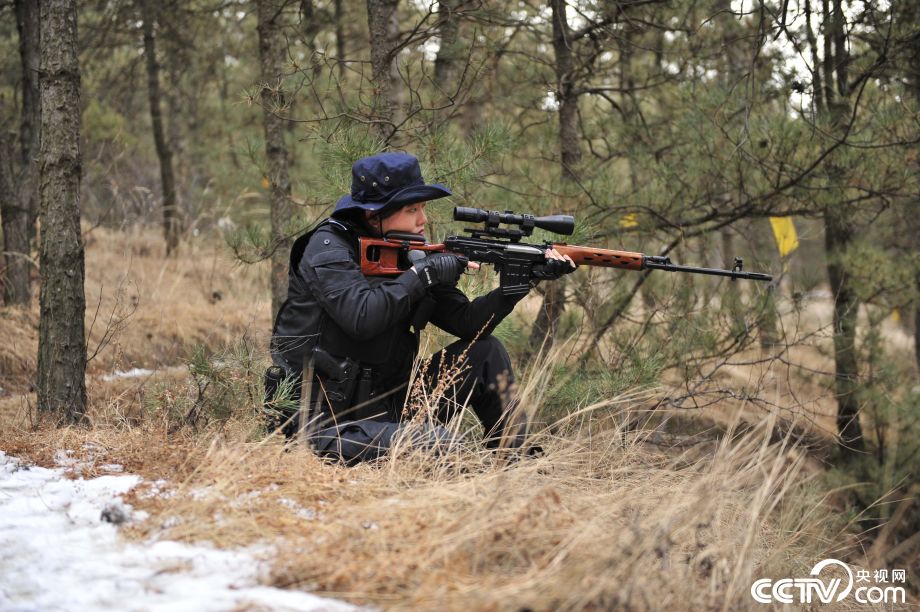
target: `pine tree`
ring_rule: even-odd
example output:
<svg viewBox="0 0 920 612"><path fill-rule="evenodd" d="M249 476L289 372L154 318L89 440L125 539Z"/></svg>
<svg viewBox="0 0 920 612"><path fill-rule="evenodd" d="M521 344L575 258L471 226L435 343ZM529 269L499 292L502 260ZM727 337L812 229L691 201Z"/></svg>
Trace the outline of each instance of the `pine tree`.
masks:
<svg viewBox="0 0 920 612"><path fill-rule="evenodd" d="M39 409L67 422L83 421L86 411L84 314L85 310L84 277L84 250L80 226L80 188L82 165L80 145L81 74L78 56L76 0L41 0L41 66L40 91L42 112L40 169L41 279L37 396Z"/></svg>
<svg viewBox="0 0 920 612"><path fill-rule="evenodd" d="M258 7L258 30L262 85L260 94L263 111L263 123L270 195L271 237L271 271L272 319L276 315L287 296L287 283L288 254L292 240L285 232L293 214L288 166L288 149L285 142L286 124L285 117L289 102L284 86L284 69L286 64L287 52L283 29L285 25L284 0L260 0Z"/></svg>
<svg viewBox="0 0 920 612"><path fill-rule="evenodd" d="M161 102L160 67L157 57L155 32L156 18L156 5L149 0L137 0L142 23L144 55L147 77L147 87L151 121L157 156L159 160L162 195L163 226L167 257L175 255L178 248L182 226L177 203L175 174L173 164L173 152L164 126Z"/></svg>

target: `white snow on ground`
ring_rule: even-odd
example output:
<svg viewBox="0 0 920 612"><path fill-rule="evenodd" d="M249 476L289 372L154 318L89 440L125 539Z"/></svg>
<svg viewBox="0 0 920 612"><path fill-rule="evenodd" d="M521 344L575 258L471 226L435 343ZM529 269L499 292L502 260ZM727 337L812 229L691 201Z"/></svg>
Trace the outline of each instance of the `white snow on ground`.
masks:
<svg viewBox="0 0 920 612"><path fill-rule="evenodd" d="M152 370L139 368L132 368L131 370L123 371L117 371L112 374L102 376L102 380L106 381L110 381L122 378L134 378L148 376L154 373Z"/></svg>
<svg viewBox="0 0 920 612"><path fill-rule="evenodd" d="M252 550L229 551L168 541L125 543L118 538L116 525L101 519L103 514L135 520L131 509L119 497L141 481L134 475L109 475L86 480L67 480L62 469L28 467L0 452L0 610L21 612L121 610L188 612L235 610L355 610L353 606L331 599L259 585L257 580L266 567Z"/></svg>

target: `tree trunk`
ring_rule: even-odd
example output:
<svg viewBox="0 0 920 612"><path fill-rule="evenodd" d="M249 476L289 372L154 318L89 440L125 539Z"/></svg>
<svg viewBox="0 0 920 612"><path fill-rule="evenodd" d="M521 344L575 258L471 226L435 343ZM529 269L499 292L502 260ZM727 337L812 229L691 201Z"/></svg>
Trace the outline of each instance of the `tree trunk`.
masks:
<svg viewBox="0 0 920 612"><path fill-rule="evenodd" d="M399 104L400 85L395 59L396 35L398 31L397 10L399 0L367 0L368 21L370 40L372 75L374 86L374 107L372 111L376 133L383 144L388 144L392 138L400 121Z"/></svg>
<svg viewBox="0 0 920 612"><path fill-rule="evenodd" d="M16 0L15 5L22 72L22 114L20 130L21 155L24 172L22 192L29 215L28 237L30 241L35 238L35 222L38 216L38 166L37 159L40 152L41 138L41 107L38 82L40 57L39 4L38 0Z"/></svg>
<svg viewBox="0 0 920 612"><path fill-rule="evenodd" d="M719 267L726 267L730 269L733 267L736 254L736 248L734 242L734 233L727 225L719 231L721 240L722 262L720 262ZM743 313L740 312L741 294L739 283L733 282L729 282L724 289L722 294L726 304L731 303L730 308L736 323L743 322Z"/></svg>
<svg viewBox="0 0 920 612"><path fill-rule="evenodd" d="M270 197L272 249L271 266L272 313L273 320L287 296L288 280L287 268L291 241L285 230L293 214L288 166L288 151L284 139L286 122L278 115L286 106L285 93L283 87L283 74L286 63L287 51L282 29L284 0L259 0L258 27L262 88L263 122L270 189Z"/></svg>
<svg viewBox="0 0 920 612"><path fill-rule="evenodd" d="M564 277L554 281L546 281L542 303L538 312L529 340L530 345L534 350L543 345L545 351L549 350L554 344L557 327L565 308L565 282Z"/></svg>
<svg viewBox="0 0 920 612"><path fill-rule="evenodd" d="M303 41L311 51L315 51L314 39L319 30L314 7L313 0L300 0L300 5L299 9L301 22L300 27L303 37Z"/></svg>
<svg viewBox="0 0 920 612"><path fill-rule="evenodd" d="M566 19L566 0L551 0L552 16L553 45L555 57L555 72L557 83L559 126L559 138L563 179L577 181L577 167L581 160L581 152L578 119L577 97L573 80L574 62L572 48L572 33Z"/></svg>
<svg viewBox="0 0 920 612"><path fill-rule="evenodd" d="M628 25L617 39L617 49L620 57L619 66L620 71L619 75L620 85L623 90L620 97L623 120L631 129L637 118L641 118L638 112L638 102L634 96L635 80L633 67L634 29ZM653 288L643 283L639 290L640 298L646 313L650 314L655 311L657 302ZM638 170L639 163L628 155L625 160L628 167L629 176L632 193L638 193L640 188Z"/></svg>
<svg viewBox="0 0 920 612"><path fill-rule="evenodd" d="M189 184L190 177L200 165L187 157L186 143L183 138L183 127L194 127L194 117L192 103L187 109L182 98L182 76L185 67L191 60L187 47L182 40L171 40L165 35L160 37L161 42L160 51L163 63L159 70L165 77L164 101L166 110L165 130L167 147L170 153L172 162L176 210L180 209L182 186ZM162 10L168 7L162 7L157 20L158 32L169 32L169 28L164 25ZM187 132L194 137L194 133L191 129ZM189 96L189 100L194 100L194 96Z"/></svg>
<svg viewBox="0 0 920 612"><path fill-rule="evenodd" d="M337 68L338 76L341 81L345 76L345 61L346 51L344 25L344 13L343 0L334 0L334 12Z"/></svg>
<svg viewBox="0 0 920 612"><path fill-rule="evenodd" d="M824 216L827 265L831 291L834 298L833 328L834 332L835 380L835 391L838 403L837 424L840 445L846 455L852 455L863 452L865 447L859 416L858 379L858 364L856 348L856 332L860 302L846 268L844 256L853 239L852 225L842 208L828 208Z"/></svg>
<svg viewBox="0 0 920 612"><path fill-rule="evenodd" d="M812 12L810 0L805 0L804 5L806 36L808 42L812 67L810 71L812 78L812 94L813 102L816 112L823 112L825 105L823 101L824 90L822 84L822 77L821 62L818 49L818 43L812 23Z"/></svg>
<svg viewBox="0 0 920 612"><path fill-rule="evenodd" d="M3 288L3 302L8 305L30 306L31 300L31 243L35 236L35 222L38 212L38 157L40 149L40 101L38 85L39 63L39 24L38 3L33 1L15 0L15 6L22 76L22 102L19 140L20 144L19 155L16 155L15 139L10 135L0 133L0 219L2 217L4 262L5 275L0 281Z"/></svg>
<svg viewBox="0 0 920 612"><path fill-rule="evenodd" d="M920 102L920 37L913 36L906 48L906 60L902 69L903 78L915 102ZM915 291L913 306L913 329L915 344L915 366L918 377L920 377L920 256L915 261L914 275ZM907 205L907 223L904 229L912 238L909 244L915 255L920 255L920 221L912 211L920 209L920 193L915 193L914 201ZM896 18L903 23L920 25L920 7L915 3L903 3L900 7L900 14L896 14ZM912 164L915 174L920 168L920 162L916 155Z"/></svg>
<svg viewBox="0 0 920 612"><path fill-rule="evenodd" d="M231 125L230 111L228 109L228 100L232 105L231 96L229 90L230 86L228 72L232 71L225 65L218 67L219 73L219 107L222 121L227 125ZM234 171L240 171L242 167L237 150L235 135L232 130L225 130L226 140L226 148ZM228 45L227 41L224 39L221 44Z"/></svg>
<svg viewBox="0 0 920 612"><path fill-rule="evenodd" d="M31 302L30 271L30 243L29 238L30 214L26 203L21 196L23 189L17 177L19 162L14 152L14 135L0 133L0 220L2 224L4 257L3 262L4 274L0 281L2 285L4 304L29 307Z"/></svg>
<svg viewBox="0 0 920 612"><path fill-rule="evenodd" d="M783 336L779 327L780 322L777 307L777 296L782 289L777 278L768 284L764 289L762 304L758 325L758 331L760 346L764 349L770 349L783 345ZM762 257L767 263L766 253L778 253L772 229L768 219L761 219L752 221L750 228L752 235L752 244L754 257ZM785 267L789 264L780 256L781 265ZM769 259L775 261L774 256ZM781 270L785 275L785 269Z"/></svg>
<svg viewBox="0 0 920 612"><path fill-rule="evenodd" d="M459 20L455 13L463 0L438 0L438 22L440 45L434 64L434 82L443 95L451 95L456 89L455 79L457 71L457 62L460 56L462 47L458 44L459 38Z"/></svg>
<svg viewBox="0 0 920 612"><path fill-rule="evenodd" d="M845 203L827 207L824 213L825 239L828 274L834 302L833 324L834 328L835 388L838 404L837 422L839 443L845 456L854 456L865 451L865 443L859 419L859 376L856 334L860 301L847 269L845 254L854 240L853 216ZM849 89L847 81L847 66L849 59L845 44L844 18L840 1L834 0L833 12L829 0L822 0L822 12L824 28L823 46L824 110L832 123L832 129L841 129L847 115ZM844 186L847 181L842 170L829 164L828 177L831 184Z"/></svg>
<svg viewBox="0 0 920 612"><path fill-rule="evenodd" d="M574 183L577 179L576 171L581 159L581 151L579 139L577 107L577 98L572 81L573 61L571 43L572 34L566 19L566 0L550 0L552 15L553 46L555 57L555 71L557 82L556 92L558 105L561 174L564 182ZM546 285L543 301L533 328L530 339L531 346L539 346L546 339L546 350L553 346L557 324L565 310L565 277Z"/></svg>
<svg viewBox="0 0 920 612"><path fill-rule="evenodd" d="M172 151L166 138L162 117L160 83L159 74L160 70L156 57L156 50L154 34L155 13L150 0L138 0L142 19L144 51L148 84L148 95L153 133L157 155L159 160L163 201L163 221L167 257L175 254L178 248L181 228L177 205Z"/></svg>
<svg viewBox="0 0 920 612"><path fill-rule="evenodd" d="M317 88L322 72L323 62L320 60L318 48L316 44L316 38L322 29L323 25L317 14L312 0L301 0L300 5L300 13L301 21L300 28L303 40L310 52L310 59L312 66L312 84ZM288 130L293 131L298 125L294 122L290 122Z"/></svg>
<svg viewBox="0 0 920 612"><path fill-rule="evenodd" d="M79 203L82 162L80 148L80 72L78 56L76 0L41 0L41 63L40 92L42 107L40 173L40 266L41 278L37 400L39 409L69 422L85 420L86 402L85 376L86 348L84 333L85 300L84 287L84 252L80 227Z"/></svg>
<svg viewBox="0 0 920 612"><path fill-rule="evenodd" d="M916 298L914 304L914 327L915 353L916 367L919 376L920 374L920 298ZM920 269L915 274L915 285L918 295L920 295Z"/></svg>

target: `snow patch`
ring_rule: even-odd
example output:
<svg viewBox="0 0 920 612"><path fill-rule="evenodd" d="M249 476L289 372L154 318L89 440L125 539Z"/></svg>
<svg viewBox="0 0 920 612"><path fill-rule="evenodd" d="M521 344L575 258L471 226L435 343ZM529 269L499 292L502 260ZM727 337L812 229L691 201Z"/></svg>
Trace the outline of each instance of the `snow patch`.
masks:
<svg viewBox="0 0 920 612"><path fill-rule="evenodd" d="M301 518L310 521L324 518L323 515L312 508L305 508L294 500L287 498L280 498L279 503L288 508L296 515Z"/></svg>
<svg viewBox="0 0 920 612"><path fill-rule="evenodd" d="M102 376L102 380L107 382L123 378L135 378L147 376L154 374L153 370L138 368L134 368L124 371L116 371L112 374Z"/></svg>
<svg viewBox="0 0 920 612"><path fill-rule="evenodd" d="M67 480L66 468L50 469L28 466L0 452L0 609L24 612L58 610L171 610L208 611L250 609L293 610L355 610L349 604L304 593L259 585L259 579L267 571L265 560L273 551L265 546L223 551L204 545L190 545L169 540L127 544L119 539L116 524L144 518L119 498L142 481L136 475L108 475L90 479ZM60 455L66 466L73 453Z"/></svg>

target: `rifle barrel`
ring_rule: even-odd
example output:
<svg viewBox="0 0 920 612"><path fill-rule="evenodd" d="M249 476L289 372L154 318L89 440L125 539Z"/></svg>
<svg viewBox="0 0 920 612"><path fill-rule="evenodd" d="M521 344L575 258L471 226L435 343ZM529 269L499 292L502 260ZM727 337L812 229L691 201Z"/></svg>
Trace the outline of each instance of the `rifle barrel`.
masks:
<svg viewBox="0 0 920 612"><path fill-rule="evenodd" d="M770 282L774 279L772 276L764 273L748 272L737 270L714 269L682 265L655 261L651 257L646 256L643 262L643 269L654 269L672 272L678 272L711 275L729 277L733 279L740 279Z"/></svg>

